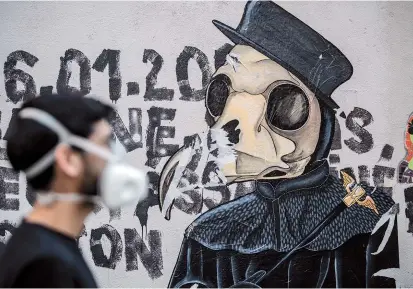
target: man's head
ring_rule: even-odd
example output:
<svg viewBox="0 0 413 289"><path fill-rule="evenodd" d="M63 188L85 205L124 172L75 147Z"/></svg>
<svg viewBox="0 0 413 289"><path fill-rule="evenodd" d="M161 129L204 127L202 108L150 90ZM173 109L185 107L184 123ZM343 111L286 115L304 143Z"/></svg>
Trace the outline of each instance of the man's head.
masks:
<svg viewBox="0 0 413 289"><path fill-rule="evenodd" d="M24 171L33 165L45 155L56 147L54 154L54 161L52 165L36 176L27 179L32 189L41 191L76 192L94 195L97 191L97 181L107 161L91 153L82 150L74 146L61 143L58 144L59 139L57 134L45 126L34 120L20 118L18 114L11 125L7 139L7 151L10 162L14 169L18 171ZM85 138L103 148L109 150L112 137L112 130L107 120L114 109L94 99L75 95L66 95L50 95L37 97L23 104L21 110L28 108L36 108L49 114L64 126L68 131L74 135Z"/></svg>

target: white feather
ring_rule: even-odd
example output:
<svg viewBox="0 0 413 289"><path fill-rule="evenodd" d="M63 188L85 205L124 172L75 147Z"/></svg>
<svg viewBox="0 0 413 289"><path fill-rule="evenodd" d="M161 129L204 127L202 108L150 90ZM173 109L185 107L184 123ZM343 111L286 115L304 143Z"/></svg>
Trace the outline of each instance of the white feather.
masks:
<svg viewBox="0 0 413 289"><path fill-rule="evenodd" d="M236 153L232 144L228 138L228 133L222 129L211 129L208 132L196 135L193 142L188 147L184 149L181 155L173 177L169 186L168 193L166 194L162 211L165 216L172 205L174 200L183 194L183 192L197 188L203 190L212 187L223 186L227 186L227 180L222 170L222 169L226 164L235 162L236 158ZM190 185L188 181L183 176L186 168L194 155L200 153L200 158L194 173L198 176L198 183ZM218 168L215 178L208 183L203 185L202 182L202 176L209 161L214 161ZM208 150L208 134L211 139L211 145ZM182 186L184 183L183 187L178 188L178 185ZM213 150L216 156L212 155Z"/></svg>
<svg viewBox="0 0 413 289"><path fill-rule="evenodd" d="M371 234L371 235L375 234L378 230L379 229L387 223L388 223L388 225L382 240L376 252L372 253L372 255L376 255L382 252L385 247L386 246L394 227L396 216L397 211L394 206L398 206L398 204L396 204L391 208L384 214L382 216L378 222L377 223Z"/></svg>
<svg viewBox="0 0 413 289"><path fill-rule="evenodd" d="M371 234L373 235L374 234L386 223L390 220L391 217L390 212L391 208L389 211L382 215L382 216L376 224Z"/></svg>
<svg viewBox="0 0 413 289"><path fill-rule="evenodd" d="M384 236L376 252L372 253L372 255L376 255L382 252L385 247L386 246L391 234L394 227L395 219L395 215L391 215L389 219L389 223Z"/></svg>
<svg viewBox="0 0 413 289"><path fill-rule="evenodd" d="M211 145L210 151L212 151L216 149L218 149L218 155L214 159L219 167L220 168L222 169L226 164L235 162L236 158L236 152L235 152L233 144L229 141L227 132L225 130L221 129L212 129L210 130L211 134L211 139L216 142L214 143L216 144Z"/></svg>

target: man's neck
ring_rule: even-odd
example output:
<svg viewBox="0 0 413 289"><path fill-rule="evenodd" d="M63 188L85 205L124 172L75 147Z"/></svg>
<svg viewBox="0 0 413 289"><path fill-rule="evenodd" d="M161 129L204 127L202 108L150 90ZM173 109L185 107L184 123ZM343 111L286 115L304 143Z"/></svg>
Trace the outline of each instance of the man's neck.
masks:
<svg viewBox="0 0 413 289"><path fill-rule="evenodd" d="M38 224L73 238L76 239L80 234L83 228L86 217L88 216L92 209L88 208L81 204L74 202L69 202L57 201L48 206L42 205L38 203L35 203L34 208L30 214L25 219L26 222L31 223Z"/></svg>

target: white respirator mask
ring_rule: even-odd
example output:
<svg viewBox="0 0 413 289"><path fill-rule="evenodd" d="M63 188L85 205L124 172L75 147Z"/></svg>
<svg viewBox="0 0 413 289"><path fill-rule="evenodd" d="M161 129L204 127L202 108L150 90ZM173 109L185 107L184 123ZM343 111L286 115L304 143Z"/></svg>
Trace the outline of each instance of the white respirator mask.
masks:
<svg viewBox="0 0 413 289"><path fill-rule="evenodd" d="M58 144L51 150L25 171L26 177L30 179L40 174L54 162L55 150L59 144L63 144L72 145L105 159L107 162L98 180L98 195L94 196L78 193L37 192L37 201L42 204L47 205L57 200L64 201L83 202L87 201L97 203L103 202L109 209L114 210L128 204L133 205L147 195L148 181L145 173L128 164L124 163L118 155L111 151L97 145L85 138L74 135L71 133L58 121L54 117L42 110L34 108L25 108L19 112L19 117L23 119L31 119L43 125L56 133L59 139Z"/></svg>

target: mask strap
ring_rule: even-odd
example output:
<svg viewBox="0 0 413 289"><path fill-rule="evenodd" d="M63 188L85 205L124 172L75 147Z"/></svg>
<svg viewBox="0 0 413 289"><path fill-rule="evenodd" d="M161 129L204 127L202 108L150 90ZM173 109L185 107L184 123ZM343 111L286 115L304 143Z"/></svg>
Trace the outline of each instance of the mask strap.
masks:
<svg viewBox="0 0 413 289"><path fill-rule="evenodd" d="M55 147L34 164L28 168L24 171L26 175L27 178L31 178L34 177L42 172L53 163L54 159L54 155L56 147Z"/></svg>
<svg viewBox="0 0 413 289"><path fill-rule="evenodd" d="M31 119L43 125L53 131L58 135L58 144L34 164L25 170L26 177L31 178L37 176L53 163L56 149L59 144L71 144L108 160L115 160L114 156L111 152L100 147L83 138L73 135L58 121L48 113L36 108L25 108L19 112L19 117L25 119Z"/></svg>
<svg viewBox="0 0 413 289"><path fill-rule="evenodd" d="M70 144L78 147L83 149L84 150L94 154L110 161L113 161L118 160L117 159L113 153L109 150L101 147L95 144L84 138L75 136L76 135L71 135L67 141Z"/></svg>
<svg viewBox="0 0 413 289"><path fill-rule="evenodd" d="M76 193L67 193L45 192L38 192L36 195L36 199L41 205L45 205L45 206L49 205L58 200L58 201L73 202L83 202L88 200L93 202L95 203L99 201L99 198L95 196L91 196L83 195Z"/></svg>

